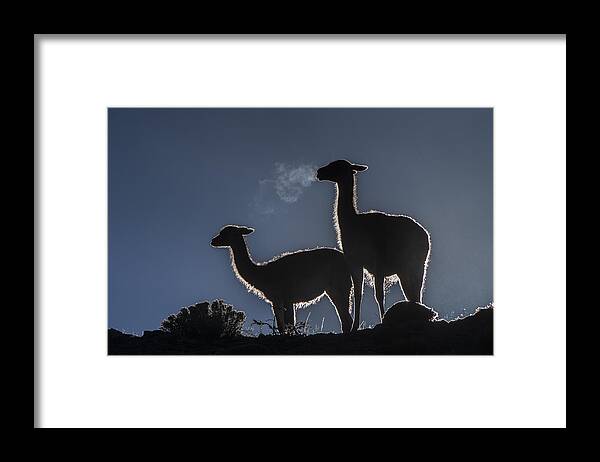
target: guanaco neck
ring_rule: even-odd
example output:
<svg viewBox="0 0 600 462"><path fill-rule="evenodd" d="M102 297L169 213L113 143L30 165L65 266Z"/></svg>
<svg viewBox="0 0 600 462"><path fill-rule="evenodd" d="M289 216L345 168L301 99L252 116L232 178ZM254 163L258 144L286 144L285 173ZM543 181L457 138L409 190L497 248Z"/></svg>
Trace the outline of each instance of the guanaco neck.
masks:
<svg viewBox="0 0 600 462"><path fill-rule="evenodd" d="M236 270L243 279L249 282L253 279L252 276L255 273L257 266L250 257L246 244L243 238L241 238L230 247L232 260Z"/></svg>
<svg viewBox="0 0 600 462"><path fill-rule="evenodd" d="M343 180L336 184L336 211L338 220L340 224L352 219L358 214L356 202L355 180L354 175L349 179Z"/></svg>

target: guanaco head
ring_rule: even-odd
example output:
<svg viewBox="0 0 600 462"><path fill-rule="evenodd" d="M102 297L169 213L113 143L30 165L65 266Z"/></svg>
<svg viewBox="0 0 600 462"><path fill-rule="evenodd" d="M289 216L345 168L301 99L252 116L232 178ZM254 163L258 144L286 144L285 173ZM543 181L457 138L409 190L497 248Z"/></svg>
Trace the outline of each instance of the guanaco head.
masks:
<svg viewBox="0 0 600 462"><path fill-rule="evenodd" d="M317 180L322 181L329 181L339 183L345 180L351 179L353 175L359 172L366 170L368 167L364 165L353 164L346 160L336 160L327 165L322 167L317 170Z"/></svg>
<svg viewBox="0 0 600 462"><path fill-rule="evenodd" d="M223 247L230 247L244 238L242 236L252 233L254 229L242 226L232 225L228 225L223 227L220 231L211 241L211 246L216 248Z"/></svg>

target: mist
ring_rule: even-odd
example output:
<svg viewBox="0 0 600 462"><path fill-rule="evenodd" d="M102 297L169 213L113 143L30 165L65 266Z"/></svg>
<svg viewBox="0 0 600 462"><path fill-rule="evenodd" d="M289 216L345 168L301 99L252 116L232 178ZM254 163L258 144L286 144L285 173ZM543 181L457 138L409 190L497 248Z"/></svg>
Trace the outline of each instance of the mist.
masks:
<svg viewBox="0 0 600 462"><path fill-rule="evenodd" d="M257 192L254 198L252 205L256 211L264 215L273 214L285 207L298 201L303 194L306 188L310 187L316 180L316 172L317 168L315 165L307 164L293 165L280 162L274 162L272 177L265 179L258 180Z"/></svg>

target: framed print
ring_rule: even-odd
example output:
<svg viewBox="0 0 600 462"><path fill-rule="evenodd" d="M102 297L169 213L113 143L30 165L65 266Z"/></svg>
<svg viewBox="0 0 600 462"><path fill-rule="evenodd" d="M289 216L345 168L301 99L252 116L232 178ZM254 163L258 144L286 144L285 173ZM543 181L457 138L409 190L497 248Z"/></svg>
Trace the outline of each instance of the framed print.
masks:
<svg viewBox="0 0 600 462"><path fill-rule="evenodd" d="M212 428L251 427L445 428L566 427L566 35L380 36L35 35L34 40L34 425L39 428L94 427Z"/></svg>

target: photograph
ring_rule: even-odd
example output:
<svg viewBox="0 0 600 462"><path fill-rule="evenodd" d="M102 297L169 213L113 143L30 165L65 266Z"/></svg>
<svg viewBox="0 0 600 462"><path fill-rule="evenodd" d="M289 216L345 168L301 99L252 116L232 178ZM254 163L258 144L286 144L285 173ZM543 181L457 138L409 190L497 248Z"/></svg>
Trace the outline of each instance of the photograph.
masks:
<svg viewBox="0 0 600 462"><path fill-rule="evenodd" d="M494 338L493 319L493 108L163 108L108 107L108 355L493 355Z"/></svg>

